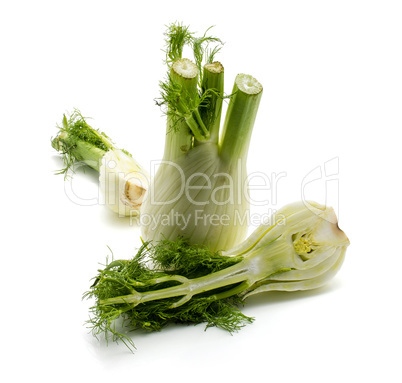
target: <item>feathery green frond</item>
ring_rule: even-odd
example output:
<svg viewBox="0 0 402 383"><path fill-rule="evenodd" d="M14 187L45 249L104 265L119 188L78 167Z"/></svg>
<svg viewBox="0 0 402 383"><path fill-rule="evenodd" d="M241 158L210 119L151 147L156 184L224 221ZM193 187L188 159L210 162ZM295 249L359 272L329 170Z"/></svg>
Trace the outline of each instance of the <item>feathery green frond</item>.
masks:
<svg viewBox="0 0 402 383"><path fill-rule="evenodd" d="M206 52L207 57L206 62L207 63L213 63L215 60L215 56L222 48L222 46L216 46L211 49L207 49Z"/></svg>
<svg viewBox="0 0 402 383"><path fill-rule="evenodd" d="M202 70L203 64L212 63L215 56L220 50L222 48L223 42L219 38L212 36L207 36L207 34L212 27L209 27L202 37L194 38L192 43L193 47L193 51L195 62L199 70L200 74L200 85L202 82L202 75L203 71ZM219 44L211 49L209 47L211 43ZM207 58L204 63L205 54Z"/></svg>
<svg viewBox="0 0 402 383"><path fill-rule="evenodd" d="M65 178L68 177L68 171L74 171L74 167L77 163L82 162L98 171L99 169L99 162L106 152L110 149L114 148L113 144L109 137L104 133L90 126L82 115L79 110L75 109L68 119L64 114L61 126L57 126L59 130L58 134L51 142L53 148L60 152L65 166L55 174L64 174Z"/></svg>
<svg viewBox="0 0 402 383"><path fill-rule="evenodd" d="M206 90L200 97L198 94L191 93L179 83L172 80L170 75L167 80L163 82L160 82L160 98L156 99L155 101L158 106L162 107L162 112L166 115L170 122L170 127L174 132L178 127L179 123L192 117L194 113L198 111L204 115L205 117L210 109L212 115L215 111L209 107L209 100L214 96L221 96L213 89Z"/></svg>
<svg viewBox="0 0 402 383"><path fill-rule="evenodd" d="M127 326L129 330L142 329L153 331L158 331L170 323L178 323L191 324L206 323L207 327L217 326L231 332L235 332L247 323L251 323L252 319L241 313L237 306L241 303L241 298L234 296L217 300L217 293L231 289L231 285L226 287L195 295L192 299L179 304L182 297L176 296L141 302L134 304L123 299L131 294L150 294L179 285L184 281L205 276L218 271L223 270L240 262L242 257L226 257L202 247L191 246L182 238L174 242L162 241L158 244L144 243L135 256L131 261L111 261L103 270L99 270L99 274L88 292L84 294L84 298L95 298L95 304L91 309L92 316L87 323L95 336L103 333L107 338L111 336L113 340L122 340L129 348L133 346L131 339L124 333L124 329L117 326L116 319L122 319L123 327ZM149 269L146 262L152 262L155 267ZM108 304L116 298L116 303Z"/></svg>
<svg viewBox="0 0 402 383"><path fill-rule="evenodd" d="M185 239L179 238L175 241L162 240L153 246L152 255L152 260L158 268L165 270L174 270L176 274L184 275L188 278L195 278L224 269L228 267L232 266L241 261L242 257L223 257L218 253L212 252L206 247L191 246Z"/></svg>
<svg viewBox="0 0 402 383"><path fill-rule="evenodd" d="M189 31L189 26L184 26L180 23L173 23L168 25L165 34L166 38L165 39L166 51L165 49L166 57L166 62L169 66L173 62L181 58L182 58L183 50L184 46L190 44L193 38L193 33Z"/></svg>

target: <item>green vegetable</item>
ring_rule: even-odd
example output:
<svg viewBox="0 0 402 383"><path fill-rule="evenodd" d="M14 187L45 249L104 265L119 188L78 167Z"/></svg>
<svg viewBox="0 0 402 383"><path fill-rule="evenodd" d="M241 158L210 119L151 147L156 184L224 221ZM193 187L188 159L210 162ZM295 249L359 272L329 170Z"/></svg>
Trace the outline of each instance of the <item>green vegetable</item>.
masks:
<svg viewBox="0 0 402 383"><path fill-rule="evenodd" d="M114 341L119 339L129 346L133 346L133 341L116 327L115 319L121 318L129 330L141 328L149 330L160 330L169 322L190 323L206 322L207 327L218 326L230 332L236 331L253 320L240 312L237 304L251 295L265 291L289 291L313 289L321 286L334 276L341 266L349 241L345 234L340 230L333 210L312 202L307 205L301 202L286 206L271 217L270 222L262 225L241 245L223 254L213 252L204 247L191 246L183 238L172 241L164 240L155 244L145 242L133 260L113 261L100 271L89 291L84 295L96 300L89 323L95 335L104 334L107 340L110 333ZM151 269L145 264L150 261L156 266Z"/></svg>
<svg viewBox="0 0 402 383"><path fill-rule="evenodd" d="M221 134L220 129L222 106L224 98L224 69L221 63L214 61L214 57L221 47L221 41L215 37L207 36L207 32L198 39L184 26L173 24L168 29L167 38L166 62L168 66L167 80L161 83L161 97L158 103L163 107L167 116L167 125L163 161L151 183L141 211L143 218L142 233L145 240L158 241L165 239L173 241L181 236L187 238L190 244L205 245L214 251L231 248L246 237L249 209L246 164L251 135L262 93L262 85L250 75L240 74L236 77L230 99ZM195 62L182 57L183 49L186 44L192 46ZM207 48L212 44L218 44L212 49Z"/></svg>
<svg viewBox="0 0 402 383"><path fill-rule="evenodd" d="M61 153L65 167L57 173L64 174L66 180L70 171L74 171L75 166L82 164L89 166L100 173L100 188L105 198L105 202L112 210L121 215L138 215L146 191L148 187L148 174L133 158L127 151L117 148L106 134L91 127L79 111L75 110L68 119L64 116L58 135L52 141L52 147Z"/></svg>

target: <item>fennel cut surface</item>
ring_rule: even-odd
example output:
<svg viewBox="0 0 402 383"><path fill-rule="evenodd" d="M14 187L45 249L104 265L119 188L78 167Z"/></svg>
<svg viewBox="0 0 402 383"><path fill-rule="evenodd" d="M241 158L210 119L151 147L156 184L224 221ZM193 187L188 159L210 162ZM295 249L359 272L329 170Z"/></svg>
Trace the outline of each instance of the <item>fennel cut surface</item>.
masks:
<svg viewBox="0 0 402 383"><path fill-rule="evenodd" d="M205 247L192 246L182 239L171 241L164 240L156 244L145 243L133 259L113 261L100 271L90 289L85 296L96 300L92 310L92 317L89 322L94 334L112 335L114 340L121 339L129 346L133 346L131 338L116 329L114 320L121 317L128 329L160 330L169 323L206 323L207 327L216 326L232 332L253 320L240 312L238 305L246 298L257 293L269 291L294 291L318 288L330 280L341 267L350 240L339 228L334 210L313 202L306 203L300 202L286 206L271 216L270 220L256 229L250 237L237 247L223 253L213 252ZM145 262L150 260L157 267L149 268Z"/></svg>

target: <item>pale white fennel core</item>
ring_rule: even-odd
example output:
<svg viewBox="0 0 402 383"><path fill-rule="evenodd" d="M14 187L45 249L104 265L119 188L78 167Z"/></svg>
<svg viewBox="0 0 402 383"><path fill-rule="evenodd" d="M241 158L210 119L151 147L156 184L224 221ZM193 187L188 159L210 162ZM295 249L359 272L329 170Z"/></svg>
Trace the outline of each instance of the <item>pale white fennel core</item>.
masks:
<svg viewBox="0 0 402 383"><path fill-rule="evenodd" d="M198 74L198 68L191 60L184 58L174 62L172 66L172 70L184 78L190 79L195 78Z"/></svg>
<svg viewBox="0 0 402 383"><path fill-rule="evenodd" d="M243 74L239 74L236 78L236 83L239 89L244 92L248 94L256 94L260 93L263 89L262 85L253 77L251 75Z"/></svg>
<svg viewBox="0 0 402 383"><path fill-rule="evenodd" d="M229 249L244 240L248 230L249 214L249 201L246 164L248 149L262 91L262 86L251 75L239 74L236 78L231 98L223 127L221 140L208 141L193 147L181 154L171 155L169 140L165 146L164 159L150 185L141 209L142 221L142 235L145 240L158 241L165 239L173 241L180 237L187 239L192 244L204 245L213 251L217 251ZM173 64L172 69L186 79L195 77L197 69L194 64L183 59ZM223 71L220 63L213 63L209 65L219 73ZM166 139L175 138L174 134L168 134Z"/></svg>
<svg viewBox="0 0 402 383"><path fill-rule="evenodd" d="M118 149L114 149L108 151L104 156L101 163L99 181L103 199L105 204L112 210L122 216L133 216L138 215L144 198L145 193L148 188L148 181L149 177L146 171L130 156Z"/></svg>
<svg viewBox="0 0 402 383"><path fill-rule="evenodd" d="M221 73L223 70L223 65L219 62L214 62L212 63L208 63L204 65L204 69L205 67L209 72L214 73Z"/></svg>
<svg viewBox="0 0 402 383"><path fill-rule="evenodd" d="M242 244L235 248L223 253L223 255L230 256L242 255L249 260L249 267L250 272L249 281L250 288L241 294L245 297L264 291L290 291L314 289L323 286L336 274L342 265L349 242L349 240L343 231L339 229L335 212L330 208L311 201L305 202L301 201L286 206L271 216L267 222L256 229Z"/></svg>

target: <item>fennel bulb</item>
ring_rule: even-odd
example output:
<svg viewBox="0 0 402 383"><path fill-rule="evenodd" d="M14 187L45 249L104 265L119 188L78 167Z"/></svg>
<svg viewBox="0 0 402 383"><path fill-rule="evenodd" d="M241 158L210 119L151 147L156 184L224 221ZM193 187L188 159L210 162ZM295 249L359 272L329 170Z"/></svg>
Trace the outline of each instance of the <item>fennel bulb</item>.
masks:
<svg viewBox="0 0 402 383"><path fill-rule="evenodd" d="M92 317L90 321L94 334L111 332L116 339L120 338L132 345L132 340L116 330L114 320L121 316L131 329L142 328L150 330L159 330L170 322L198 323L206 322L208 326L217 326L232 332L253 320L240 312L235 304L254 294L266 291L286 291L307 290L319 287L329 281L341 267L349 242L344 232L339 229L333 209L311 202L307 204L300 202L286 206L273 215L269 221L257 228L251 236L239 246L222 254L212 252L204 247L190 246L183 240L163 241L158 244L145 243L132 260L115 260L101 270L86 297L94 297L96 302L92 309ZM146 265L147 255L158 268L149 269Z"/></svg>
<svg viewBox="0 0 402 383"><path fill-rule="evenodd" d="M263 89L260 83L250 75L240 74L236 76L221 135L219 133L223 98L224 70L222 64L213 60L213 55L208 56L205 66L200 65L203 57L202 42L219 41L218 39L205 37L198 39L188 36L188 29L173 24L170 28L167 61L169 69L167 81L161 83L161 105L166 107L167 122L165 146L163 159L155 176L151 182L141 210L142 234L145 240L159 241L165 239L173 241L179 237L185 238L192 244L205 245L213 251L227 249L235 245L245 238L247 230L249 207L246 162L251 136ZM181 56L183 46L177 47L178 42L190 42L194 48L195 63Z"/></svg>
<svg viewBox="0 0 402 383"><path fill-rule="evenodd" d="M73 170L77 164L84 164L99 172L100 189L105 203L110 209L122 216L138 215L148 186L148 175L144 168L126 151L117 148L106 134L100 132L89 125L79 111L75 110L68 119L64 114L62 124L59 128L59 133L52 141L52 147L62 154L65 167L57 174L64 174L66 179L69 170Z"/></svg>

